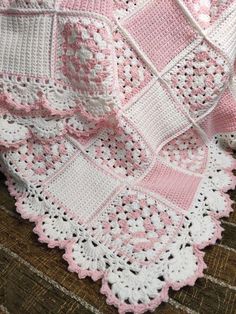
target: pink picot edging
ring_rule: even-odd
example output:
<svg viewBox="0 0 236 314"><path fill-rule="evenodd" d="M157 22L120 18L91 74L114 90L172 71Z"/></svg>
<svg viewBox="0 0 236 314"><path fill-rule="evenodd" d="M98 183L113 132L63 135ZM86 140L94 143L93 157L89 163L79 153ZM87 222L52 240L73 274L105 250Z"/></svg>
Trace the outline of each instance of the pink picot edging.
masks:
<svg viewBox="0 0 236 314"><path fill-rule="evenodd" d="M50 107L48 100L41 96L35 103L30 105L26 104L21 104L14 102L8 94L4 93L0 93L0 99L1 107L10 108L8 109L13 110L23 115L36 112L41 113L42 116L47 116L49 115L62 118L65 117L69 117L74 115L77 113L81 114L90 121L97 122L104 121L108 117L113 114L117 113L118 109L114 109L107 113L103 116L95 116L88 112L79 101L75 107L70 109L61 110Z"/></svg>
<svg viewBox="0 0 236 314"><path fill-rule="evenodd" d="M107 304L112 305L118 307L120 314L132 311L134 313L141 314L147 311L153 311L163 302L168 302L168 293L170 288L176 291L187 285L193 286L198 278L200 278L204 276L203 272L207 267L203 259L205 253L199 250L197 246L193 246L194 252L198 259L198 269L194 275L186 280L178 284L167 284L164 288L161 295L154 299L148 304L137 305L133 305L132 308L128 307L121 302L111 294L111 291L108 284L107 278L107 274L105 274L102 280L102 286L100 291L108 298L106 300Z"/></svg>
<svg viewBox="0 0 236 314"><path fill-rule="evenodd" d="M233 210L231 206L233 202L228 194L224 195L227 199L225 210L217 214L212 212L209 213L216 227L214 235L209 241L203 242L197 245L193 245L193 250L196 257L197 257L198 267L193 276L179 283L167 283L160 295L152 300L148 304L132 305L125 304L123 303L111 293L107 279L108 275L108 271L85 270L80 268L74 261L72 255L73 246L77 240L72 239L64 241L56 241L48 239L43 232L42 223L45 216L30 215L21 203L26 194L17 190L13 180L6 172L7 180L6 181L10 194L16 198L16 204L17 212L20 213L21 217L35 223L35 227L33 230L38 236L39 242L47 244L49 248L58 247L65 250L63 257L68 263L68 270L72 272L76 272L81 279L89 276L95 281L102 278L102 284L101 291L107 298L106 302L110 305L113 305L119 308L119 313L123 314L130 311L139 314L143 313L149 310L154 310L162 302L168 301L168 291L170 287L174 290L178 290L184 286L188 285L193 286L197 279L204 276L203 271L207 267L203 259L205 253L200 250L204 249L207 246L215 243L219 239L221 239L223 229L220 225L220 221L217 219L224 217L228 217L230 213ZM236 167L236 160L232 159L232 163L230 167L222 169L232 178L231 184L226 186L218 191L220 193L224 193L230 189L235 189L236 179L232 172Z"/></svg>
<svg viewBox="0 0 236 314"><path fill-rule="evenodd" d="M51 143L58 139L62 138L67 133L78 138L86 138L91 136L105 128L112 128L117 131L120 129L118 117L119 113L119 109L113 108L110 112L105 115L100 117L96 117L87 112L82 105L78 105L77 107L70 110L62 111L51 108L47 100L40 99L30 106L25 106L12 101L8 94L0 94L0 101L1 105L0 110L0 118L8 115L15 124L23 125L17 121L17 117L40 118L45 118L62 122L64 126L60 130L57 135L47 138L38 137L29 127L27 133L23 139L13 142L2 141L0 137L0 151L3 151L7 149L18 149L21 145L26 144L28 139L32 138L43 143ZM85 125L89 126L87 130L78 130L69 124L69 119L77 115L79 115L84 121Z"/></svg>

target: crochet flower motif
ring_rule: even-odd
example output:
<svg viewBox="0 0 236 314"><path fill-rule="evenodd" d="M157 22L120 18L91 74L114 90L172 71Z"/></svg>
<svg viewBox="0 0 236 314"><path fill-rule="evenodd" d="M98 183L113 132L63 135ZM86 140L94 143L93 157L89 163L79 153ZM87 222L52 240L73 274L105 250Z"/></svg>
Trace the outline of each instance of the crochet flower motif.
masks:
<svg viewBox="0 0 236 314"><path fill-rule="evenodd" d="M121 119L120 121L119 128L114 131L113 129L107 129L102 132L98 138L94 141L93 145L89 147L86 151L90 157L94 160L105 169L109 170L113 172L122 177L135 177L140 176L142 172L146 169L150 163L151 158L150 155L150 151L138 132L133 129L128 123L127 121Z"/></svg>
<svg viewBox="0 0 236 314"><path fill-rule="evenodd" d="M65 250L63 257L68 263L68 269L82 278L89 276L94 280L102 279L101 292L106 295L107 303L116 306L120 314L132 312L138 314L154 310L162 301L167 301L169 288L177 290L186 285L193 285L206 268L201 250L221 237L220 217L228 216L232 209L229 197L225 192L236 184L232 171L236 166L230 148L236 148L236 131L235 90L232 69L235 53L232 43L236 40L235 5L228 1L215 6L205 13L211 17L204 26L195 21L195 13L188 12L184 1L161 0L157 1L131 0L62 1L40 0L25 1L3 0L0 5L1 10L0 49L0 168L6 175L10 193L16 198L16 207L21 216L35 223L34 231L41 242ZM221 16L228 22L222 23Z"/></svg>
<svg viewBox="0 0 236 314"><path fill-rule="evenodd" d="M0 95L15 106L27 111L34 109L40 106L47 109L52 115L65 116L79 112L83 112L90 121L104 120L105 117L115 116L120 104L118 89L118 82L115 64L115 59L111 28L111 16L106 16L106 10L110 5L109 0L96 14L89 17L84 13L79 14L75 17L69 16L62 10L58 18L57 36L51 40L52 15L49 15L43 20L36 16L23 15L19 14L13 15L7 14L13 9L30 9L34 10L53 9L54 2L41 0L17 2L13 1L5 1L1 4L6 13L1 18L1 25L0 40L5 43L5 52L1 51ZM17 56L19 48L26 59L22 60ZM38 33L37 40L34 36ZM97 5L91 5L91 9ZM55 2L56 7L59 4Z"/></svg>
<svg viewBox="0 0 236 314"><path fill-rule="evenodd" d="M143 186L130 184L119 189L96 217L83 222L77 212L68 211L48 190L42 179L60 168L60 163L74 155L76 151L72 144L58 142L47 148L47 155L39 157L41 163L47 159L47 173L36 172L34 177L30 171L35 171L33 166L26 168L25 178L33 178L34 183L25 184L23 178L18 177L18 181L9 177L8 182L11 193L17 197L17 209L23 217L35 222L36 226L33 230L38 234L40 242L47 242L49 247L58 246L65 250L64 258L68 261L70 271L78 272L80 279L90 275L94 280L102 278L102 291L107 297L107 302L118 307L120 313L132 312L137 313L142 313L148 310L152 310L162 302L167 300L169 286L176 290L187 284L193 285L197 278L203 276L203 271L206 266L203 261L203 253L199 250L219 239L222 229L216 219L229 214L231 210L229 196L222 192L233 187L235 183L231 172L233 161L229 153L222 148L222 144L226 137L222 134L215 137L205 151L208 161L204 171L204 176L188 210L178 209L172 204L163 200L146 189L142 190ZM39 144L31 143L39 146L26 149L23 145L19 152L15 151L4 153L2 157L3 163L13 173L16 164L21 173L27 163L32 159L30 155L37 153L42 154L46 147L42 151ZM60 152L58 163L55 159L55 167L50 169L50 159L56 157L57 152ZM23 158L23 151L27 151L27 157ZM220 172L219 177L215 175Z"/></svg>
<svg viewBox="0 0 236 314"><path fill-rule="evenodd" d="M202 144L202 140L197 136L197 132L191 129L190 130L177 138L176 138L171 141L162 149L160 153L160 157L176 166L180 167L189 171L196 172L196 171L202 173L204 170L207 161L205 152L206 148Z"/></svg>
<svg viewBox="0 0 236 314"><path fill-rule="evenodd" d="M172 89L182 104L190 110L192 116L197 117L202 114L212 106L219 98L219 96L222 92L229 77L229 66L225 59L216 52L204 41L199 45L163 77L171 85Z"/></svg>
<svg viewBox="0 0 236 314"><path fill-rule="evenodd" d="M118 77L119 81L120 89L123 95L123 104L127 104L129 100L137 94L150 82L153 75L151 71L147 69L144 62L140 58L131 46L127 42L127 41L117 29L113 34L115 50L116 52L116 58L118 70Z"/></svg>
<svg viewBox="0 0 236 314"><path fill-rule="evenodd" d="M207 29L211 24L215 22L220 15L233 1L234 0L218 0L220 1L204 0L197 1L193 0L184 0L184 1L192 13L193 15L198 21L203 28Z"/></svg>
<svg viewBox="0 0 236 314"><path fill-rule="evenodd" d="M98 22L93 24L90 19L85 18L80 21L72 22L66 22L63 26L63 30L61 33L63 40L62 49L63 53L60 59L63 65L61 69L63 74L67 77L69 81L75 89L79 90L83 93L91 93L95 92L102 93L112 93L112 82L109 80L111 68L106 67L111 65L112 59L111 60L112 53L109 44L109 34L105 27L104 23Z"/></svg>
<svg viewBox="0 0 236 314"><path fill-rule="evenodd" d="M73 90L78 92L81 96L81 101L86 112L95 116L101 116L111 111L118 106L117 89L116 74L114 77L114 56L111 33L110 29L104 21L93 19L86 17L59 20L60 30L58 60L57 79L71 86Z"/></svg>

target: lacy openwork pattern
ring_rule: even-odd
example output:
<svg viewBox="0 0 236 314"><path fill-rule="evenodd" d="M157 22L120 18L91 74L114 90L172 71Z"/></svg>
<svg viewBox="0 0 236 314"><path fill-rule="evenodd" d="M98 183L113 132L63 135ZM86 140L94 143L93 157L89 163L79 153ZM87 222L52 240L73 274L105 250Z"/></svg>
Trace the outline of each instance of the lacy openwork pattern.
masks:
<svg viewBox="0 0 236 314"><path fill-rule="evenodd" d="M0 5L0 169L6 174L9 191L16 199L16 207L21 216L35 223L34 232L38 234L39 241L64 250L64 258L68 263L68 269L82 278L89 276L94 280L102 279L101 292L106 295L108 303L117 307L120 314L130 312L139 314L154 309L162 302L167 300L169 287L177 290L186 285L193 285L197 278L201 277L205 268L202 249L221 237L220 218L230 214L232 201L225 192L236 185L232 171L236 166L231 150L236 148L236 77L235 72L236 42L236 2L232 0L176 0L95 0L1 0Z"/></svg>

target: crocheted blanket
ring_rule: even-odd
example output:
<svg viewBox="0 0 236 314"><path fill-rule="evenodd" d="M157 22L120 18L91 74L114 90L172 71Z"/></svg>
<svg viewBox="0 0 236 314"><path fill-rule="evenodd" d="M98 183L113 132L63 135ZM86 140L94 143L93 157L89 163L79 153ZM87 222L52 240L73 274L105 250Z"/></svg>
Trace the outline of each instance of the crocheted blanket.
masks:
<svg viewBox="0 0 236 314"><path fill-rule="evenodd" d="M35 223L34 231L42 243L65 250L64 258L68 263L68 269L82 278L89 276L94 280L102 279L101 293L106 295L108 303L118 307L119 313L142 313L154 309L163 301L167 301L169 288L177 290L186 285L193 285L206 267L201 250L221 237L220 217L228 216L232 209L229 197L225 192L236 184L232 171L236 165L231 153L236 147L236 78L234 65L236 56L236 0L14 0L0 0L0 169L6 174L9 191L16 199L17 210L23 217Z"/></svg>

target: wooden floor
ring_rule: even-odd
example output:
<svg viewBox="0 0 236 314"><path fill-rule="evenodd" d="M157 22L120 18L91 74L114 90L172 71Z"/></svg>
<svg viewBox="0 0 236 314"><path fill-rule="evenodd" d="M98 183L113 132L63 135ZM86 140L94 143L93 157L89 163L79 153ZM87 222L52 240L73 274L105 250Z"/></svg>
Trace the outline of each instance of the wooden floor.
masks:
<svg viewBox="0 0 236 314"><path fill-rule="evenodd" d="M32 231L33 224L21 219L19 215L15 212L14 199L10 197L4 184L4 177L0 174L0 306L0 313L24 314L71 313L85 314L89 313L118 314L117 310L113 307L107 305L104 297L99 293L100 281L95 283L89 279L79 280L76 274L68 272L66 263L62 258L63 251L55 249L48 249L47 246L39 243L36 236ZM163 304L153 313L158 314L210 313L215 314L236 314L236 211L228 218L222 220L222 225L225 230L221 241L217 245L206 248L205 261L209 267L205 270L205 277L197 280L195 287L186 287L177 292L170 291L171 298L168 303ZM236 202L236 191L232 191L231 196Z"/></svg>

